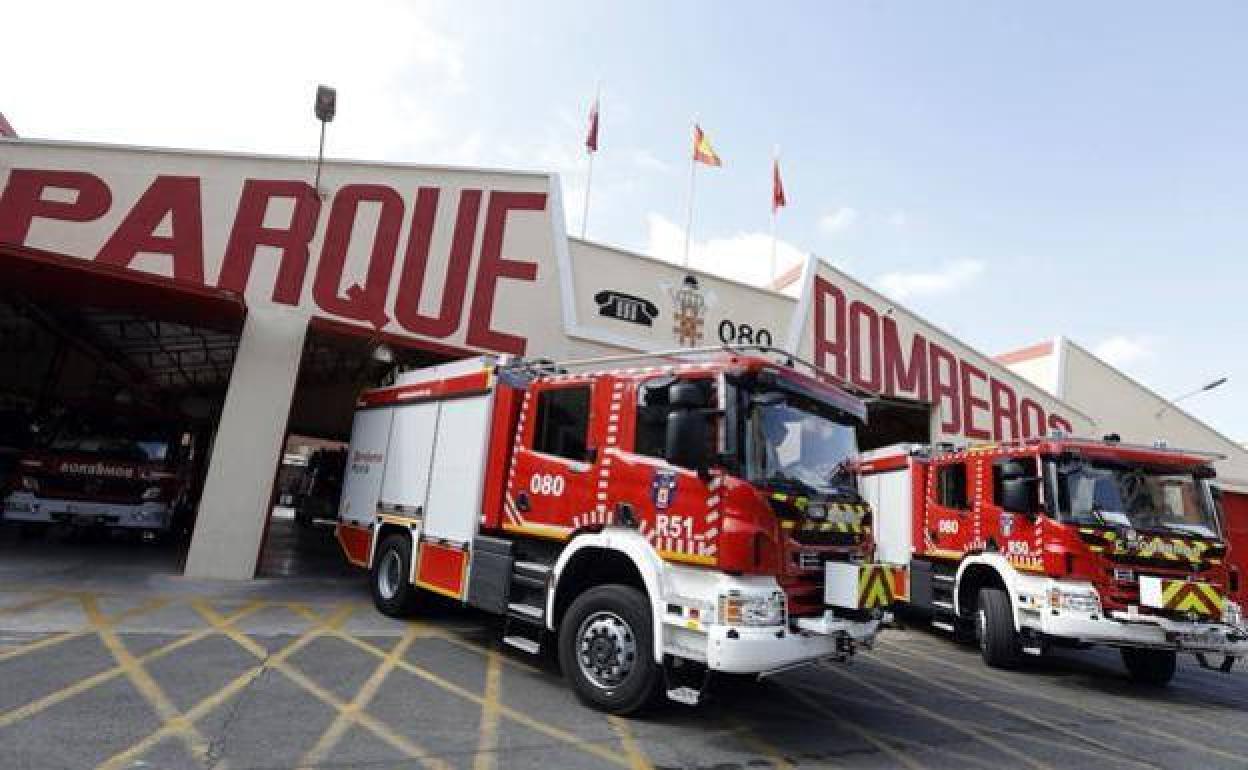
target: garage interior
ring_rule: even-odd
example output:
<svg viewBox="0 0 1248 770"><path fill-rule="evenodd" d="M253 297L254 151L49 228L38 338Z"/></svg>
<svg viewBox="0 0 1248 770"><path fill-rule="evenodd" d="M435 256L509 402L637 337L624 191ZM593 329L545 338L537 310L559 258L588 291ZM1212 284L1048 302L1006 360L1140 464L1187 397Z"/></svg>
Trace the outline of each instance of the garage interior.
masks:
<svg viewBox="0 0 1248 770"><path fill-rule="evenodd" d="M287 439L281 467L277 471L274 500L257 568L257 577L321 576L331 578L357 575L357 570L346 561L335 538L333 526L336 517L346 455L357 398L361 390L391 383L398 372L430 366L452 360L451 356L426 351L388 335L370 336L353 327L315 318L309 324L287 428Z"/></svg>
<svg viewBox="0 0 1248 770"><path fill-rule="evenodd" d="M188 290L169 281L31 250L0 248L0 271L7 277L0 291L0 490L30 489L41 499L55 498L80 509L72 518L91 526L69 526L65 511L52 514L62 520L51 524L6 521L0 529L0 554L67 567L140 566L155 573L180 574L221 406L228 385L246 308L239 296L216 290ZM115 478L72 474L54 464L69 460L80 463L135 463L166 478L170 488L159 496L174 509L168 527L113 528L118 518L93 507L101 503L134 506L154 488Z"/></svg>

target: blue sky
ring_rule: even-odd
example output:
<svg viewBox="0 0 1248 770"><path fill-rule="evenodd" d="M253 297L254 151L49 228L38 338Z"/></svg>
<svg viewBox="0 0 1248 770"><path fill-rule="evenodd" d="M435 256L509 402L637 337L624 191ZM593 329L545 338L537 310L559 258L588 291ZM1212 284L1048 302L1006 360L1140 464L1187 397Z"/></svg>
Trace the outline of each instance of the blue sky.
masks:
<svg viewBox="0 0 1248 770"><path fill-rule="evenodd" d="M0 108L25 135L289 153L315 149L310 91L319 80L340 87L340 111L330 135L330 154L353 157L548 169L563 173L570 228L579 232L585 112L597 82L602 82L602 152L597 156L589 237L658 254L677 257L683 231L690 119L696 113L726 163L723 169L700 169L694 233L696 262L751 281L766 278L770 152L778 143L791 204L780 217L783 258L814 250L987 352L999 352L1063 333L1167 396L1225 375L1229 384L1184 405L1230 436L1248 440L1245 285L1248 107L1242 83L1248 68L1248 6L1232 3L808 3L530 2L254 4L223 1L181 18L162 3L83 4L76 9L18 8L5 13L17 45L7 46ZM62 53L50 61L46 41L55 37Z"/></svg>

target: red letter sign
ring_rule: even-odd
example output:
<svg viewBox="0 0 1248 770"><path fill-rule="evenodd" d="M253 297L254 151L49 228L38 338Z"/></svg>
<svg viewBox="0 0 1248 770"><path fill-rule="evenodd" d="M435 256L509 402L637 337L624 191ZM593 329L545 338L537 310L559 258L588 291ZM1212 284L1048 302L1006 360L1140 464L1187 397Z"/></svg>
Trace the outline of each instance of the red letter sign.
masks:
<svg viewBox="0 0 1248 770"><path fill-rule="evenodd" d="M0 200L0 242L24 245L33 219L37 217L72 222L85 222L97 219L105 214L111 205L111 194L109 188L99 177L85 172L14 169L10 175L8 183ZM44 199L44 193L49 188L76 191L77 195L71 203Z"/></svg>
<svg viewBox="0 0 1248 770"><path fill-rule="evenodd" d="M540 211L545 209L546 193L492 192L489 198L480 259L466 340L468 344L489 350L523 355L527 342L525 338L497 331L491 327L492 312L499 278L533 281L537 278L537 264L503 258L501 252L507 214L512 210L525 210Z"/></svg>
<svg viewBox="0 0 1248 770"><path fill-rule="evenodd" d="M98 262L127 268L139 253L169 254L172 258L174 280L200 285L204 284L203 243L200 184L197 177L158 176L95 257ZM170 236L159 236L154 233L168 215L170 221Z"/></svg>

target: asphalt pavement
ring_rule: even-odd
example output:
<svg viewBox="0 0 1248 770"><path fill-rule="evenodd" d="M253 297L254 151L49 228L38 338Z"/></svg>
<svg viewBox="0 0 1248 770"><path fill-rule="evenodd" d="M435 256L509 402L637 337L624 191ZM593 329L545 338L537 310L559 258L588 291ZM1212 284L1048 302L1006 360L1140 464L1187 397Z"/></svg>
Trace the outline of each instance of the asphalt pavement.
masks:
<svg viewBox="0 0 1248 770"><path fill-rule="evenodd" d="M1185 768L1248 767L1248 675L1205 672L1186 662L1170 687L1156 691L1128 683L1114 650L1064 651L1009 672L985 669L976 651L926 629L889 630L876 649L848 663L796 669L762 682L729 678L718 682L710 701L696 708L670 704L641 719L621 720L582 708L548 659L534 659L500 646L497 620L479 613L449 610L410 622L387 620L372 609L361 574L325 579L286 578L237 583L189 582L154 559L126 565L90 559L91 551L42 553L0 540L0 768L542 768L679 768L687 770L744 770L752 768Z"/></svg>

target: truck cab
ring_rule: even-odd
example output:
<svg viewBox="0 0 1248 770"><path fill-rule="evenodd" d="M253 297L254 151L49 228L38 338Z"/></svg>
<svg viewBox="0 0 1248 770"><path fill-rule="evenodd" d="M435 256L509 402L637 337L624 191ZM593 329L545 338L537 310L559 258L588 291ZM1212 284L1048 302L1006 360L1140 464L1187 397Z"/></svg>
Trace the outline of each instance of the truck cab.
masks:
<svg viewBox="0 0 1248 770"><path fill-rule="evenodd" d="M845 658L873 641L891 594L889 576L871 564L871 515L857 491L851 469L857 453L856 431L866 417L863 401L781 360L721 352L694 362L678 360L666 365L611 367L612 360L560 366L523 362L485 364L486 381L458 368L412 375L393 388L364 393L351 448L339 536L353 561L374 570L374 596L383 611L399 615L408 601L429 590L505 616L504 642L531 652L556 639L565 673L588 704L621 714L636 710L654 687L683 702L697 702L712 672L761 674L828 658ZM436 486L453 477L468 528L430 527L430 521L448 515ZM427 486L398 499L385 493L414 461L432 469ZM386 427L377 422L376 410L435 402L441 411L395 412ZM359 494L369 473L381 492ZM454 394L453 381L472 382L471 393ZM466 404L481 398L479 411Z"/></svg>
<svg viewBox="0 0 1248 770"><path fill-rule="evenodd" d="M60 425L37 439L34 446L20 454L10 488L3 501L2 520L21 526L27 532L39 532L53 525L132 531L150 536L166 534L174 525L175 514L183 508L189 482L184 455L187 448L180 435L164 426L124 430L109 426L74 425Z"/></svg>
<svg viewBox="0 0 1248 770"><path fill-rule="evenodd" d="M890 542L908 535L907 548L887 547L890 557L908 559L911 572L909 604L932 613L935 625L977 639L988 664L1010 665L1021 651L1039 655L1050 645L1108 644L1120 648L1129 673L1138 680L1159 684L1173 676L1177 652L1191 652L1206 666L1208 655L1221 656L1224 670L1248 652L1248 636L1237 604L1230 599L1225 543L1210 489L1211 457L1195 453L1123 444L1116 440L1053 439L955 449L882 450L865 459L859 471L876 498L903 485L908 493L880 516L893 517L897 526L887 526Z"/></svg>

